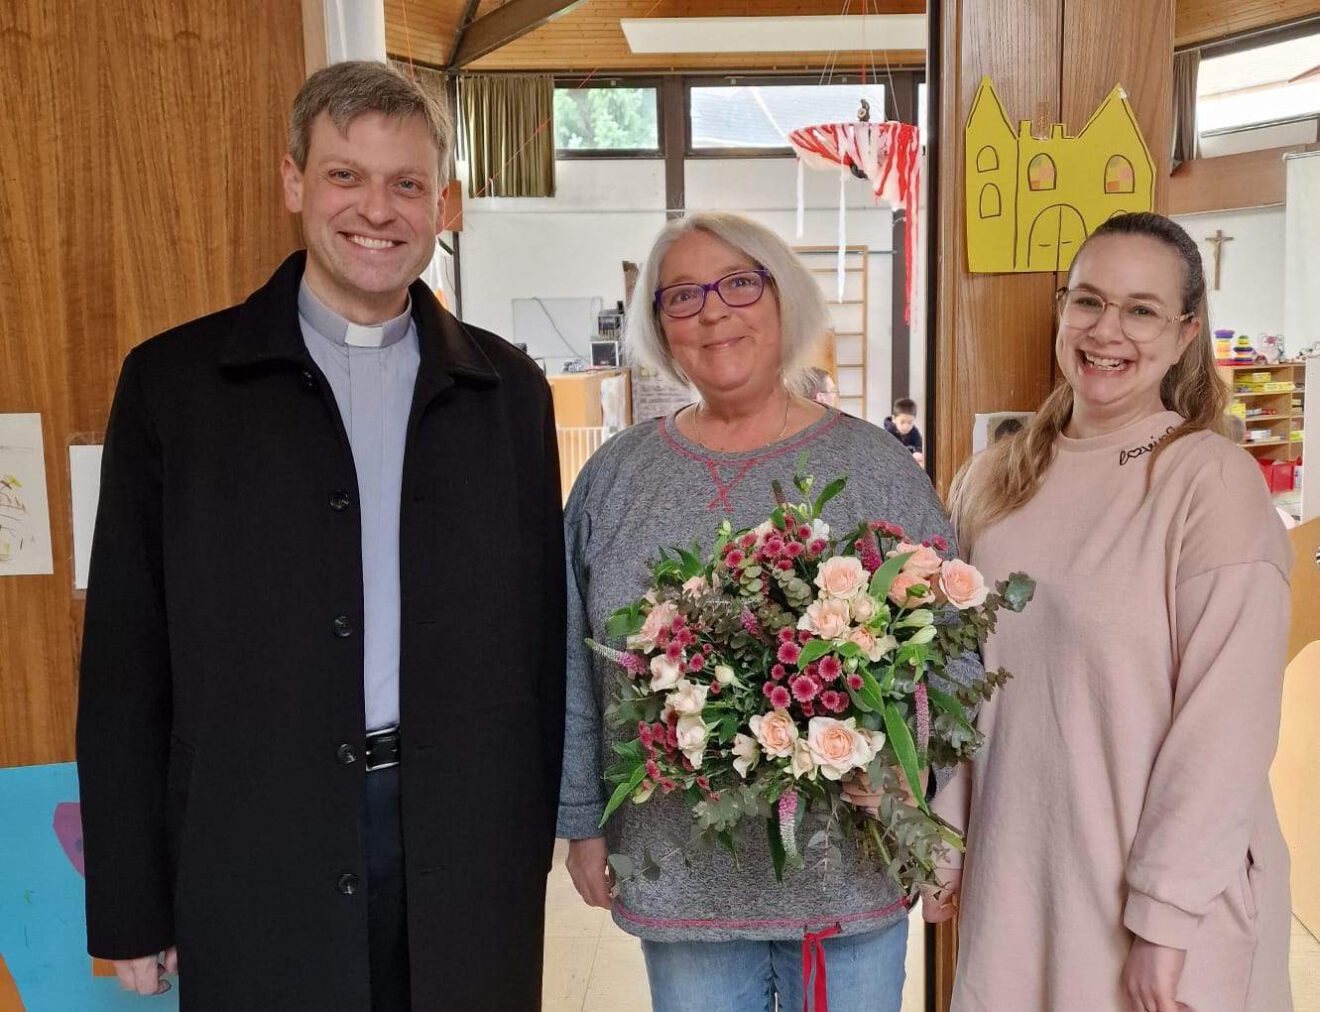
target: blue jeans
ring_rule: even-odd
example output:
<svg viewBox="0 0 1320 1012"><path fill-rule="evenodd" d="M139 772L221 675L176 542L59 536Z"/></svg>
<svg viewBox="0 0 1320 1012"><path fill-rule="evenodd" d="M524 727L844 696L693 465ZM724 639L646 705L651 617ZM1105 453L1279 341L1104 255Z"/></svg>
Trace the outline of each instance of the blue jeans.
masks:
<svg viewBox="0 0 1320 1012"><path fill-rule="evenodd" d="M642 941L654 1012L773 1012L776 994L781 1012L799 1012L803 1007L802 944L799 939L776 941L681 942ZM826 957L829 1012L900 1012L905 970L908 924L906 918L881 930L823 940Z"/></svg>

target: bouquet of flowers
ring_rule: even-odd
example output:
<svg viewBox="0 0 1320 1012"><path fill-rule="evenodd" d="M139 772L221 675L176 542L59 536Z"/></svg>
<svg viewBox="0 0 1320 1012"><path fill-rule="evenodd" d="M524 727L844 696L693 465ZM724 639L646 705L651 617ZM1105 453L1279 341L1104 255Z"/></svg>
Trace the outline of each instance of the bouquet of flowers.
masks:
<svg viewBox="0 0 1320 1012"><path fill-rule="evenodd" d="M735 531L724 521L708 558L698 548L660 550L645 597L610 616L606 633L627 646L621 650L589 640L590 647L620 666L619 686L607 718L636 736L613 746L618 759L605 775L614 786L601 825L624 803L644 804L656 792L681 792L696 823L695 842L723 844L736 854L748 824L765 824L777 878L789 867L805 868L807 850L820 866L840 862L844 833L887 871L906 893L935 880L936 864L947 847L962 849L961 836L928 809L920 776L927 766L951 766L972 756L982 741L967 713L1011 676L1003 669L967 684L946 677L948 665L985 642L1001 608L1020 612L1032 598L1034 582L1020 573L990 589L974 566L942 555L949 547L942 537L911 544L900 527L882 520L864 521L838 540L821 517L823 507L843 490L847 479L836 479L813 496L814 481L799 468L794 483L805 501L791 504L776 484L777 509L755 529ZM660 863L650 854L609 858L617 879L660 875ZM864 811L842 800L842 783L851 780L882 796L876 810ZM806 809L827 813L824 826L800 849L797 836Z"/></svg>

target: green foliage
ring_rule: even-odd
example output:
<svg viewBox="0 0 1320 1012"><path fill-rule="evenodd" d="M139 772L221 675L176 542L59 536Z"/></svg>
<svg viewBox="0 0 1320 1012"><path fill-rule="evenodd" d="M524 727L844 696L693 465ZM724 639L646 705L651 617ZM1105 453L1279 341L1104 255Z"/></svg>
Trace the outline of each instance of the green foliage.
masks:
<svg viewBox="0 0 1320 1012"><path fill-rule="evenodd" d="M554 94L554 128L556 148L573 150L658 150L657 102L654 88L589 88L556 88Z"/></svg>

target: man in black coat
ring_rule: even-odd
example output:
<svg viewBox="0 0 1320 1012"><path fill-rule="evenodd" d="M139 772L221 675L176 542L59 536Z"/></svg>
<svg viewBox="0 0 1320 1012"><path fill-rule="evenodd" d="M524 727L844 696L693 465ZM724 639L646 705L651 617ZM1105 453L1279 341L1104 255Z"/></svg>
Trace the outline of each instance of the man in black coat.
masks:
<svg viewBox="0 0 1320 1012"><path fill-rule="evenodd" d="M414 83L380 63L344 63L313 74L294 103L290 151L282 166L288 210L301 214L307 250L292 255L248 301L146 341L126 358L108 425L86 613L78 725L90 953L113 961L124 985L147 995L169 987L161 971L180 972L182 1008L191 1012L318 1010L522 1010L539 1008L545 879L551 859L563 736L564 579L559 477L551 398L541 370L508 343L449 316L418 277L433 255L452 131L442 112Z"/></svg>

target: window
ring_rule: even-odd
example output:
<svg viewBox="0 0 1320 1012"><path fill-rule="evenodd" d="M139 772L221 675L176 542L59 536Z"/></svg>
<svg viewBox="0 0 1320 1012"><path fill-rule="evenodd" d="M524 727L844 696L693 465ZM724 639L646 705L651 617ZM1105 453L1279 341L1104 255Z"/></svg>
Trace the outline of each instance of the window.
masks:
<svg viewBox="0 0 1320 1012"><path fill-rule="evenodd" d="M997 151L991 145L986 145L977 153L976 166L978 172L985 172L997 170L999 167L999 160Z"/></svg>
<svg viewBox="0 0 1320 1012"><path fill-rule="evenodd" d="M1104 187L1107 194L1121 193L1133 193L1135 189L1135 178L1132 164L1127 158L1121 155L1114 155L1108 161L1106 166Z"/></svg>
<svg viewBox="0 0 1320 1012"><path fill-rule="evenodd" d="M884 84L698 85L690 88L689 109L692 150L746 149L788 150L787 135L795 129L819 123L856 122L863 98L870 106L869 120L876 123L886 119Z"/></svg>
<svg viewBox="0 0 1320 1012"><path fill-rule="evenodd" d="M1201 134L1239 129L1320 114L1320 33L1216 56L1209 50L1201 61L1197 81L1197 127Z"/></svg>
<svg viewBox="0 0 1320 1012"><path fill-rule="evenodd" d="M1049 155L1042 153L1033 157L1028 166L1029 188L1034 191L1056 189L1056 167Z"/></svg>
<svg viewBox="0 0 1320 1012"><path fill-rule="evenodd" d="M659 156L658 92L656 87L625 87L605 86L557 87L554 93L554 130L557 153L653 153Z"/></svg>
<svg viewBox="0 0 1320 1012"><path fill-rule="evenodd" d="M1002 213L1002 200L999 188L993 184L986 184L981 190L979 202L979 216L983 219L999 217Z"/></svg>

